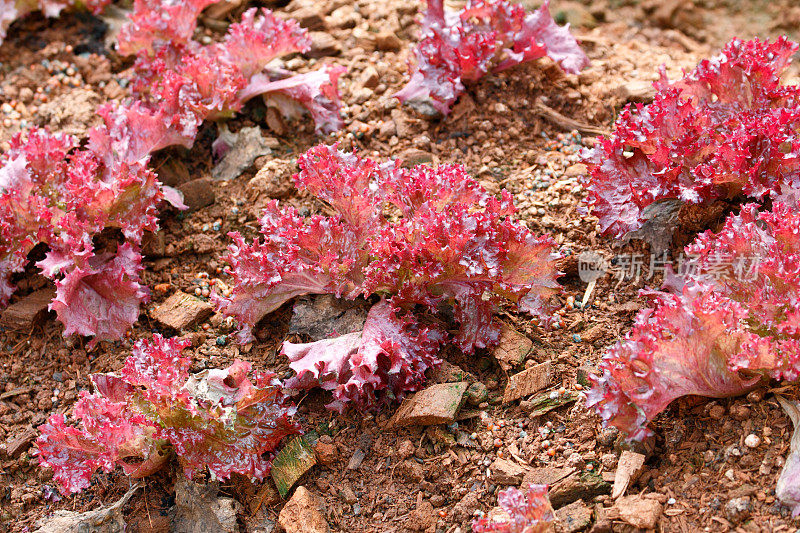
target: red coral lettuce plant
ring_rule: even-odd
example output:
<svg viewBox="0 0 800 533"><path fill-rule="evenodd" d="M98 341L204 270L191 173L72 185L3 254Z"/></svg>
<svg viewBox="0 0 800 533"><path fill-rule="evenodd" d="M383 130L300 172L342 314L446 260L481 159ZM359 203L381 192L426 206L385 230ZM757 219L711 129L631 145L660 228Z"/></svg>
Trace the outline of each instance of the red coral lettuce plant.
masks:
<svg viewBox="0 0 800 533"><path fill-rule="evenodd" d="M597 146L585 155L591 173L585 183L588 193L587 201L603 232L618 237L639 229L647 218L646 208L659 201L674 200L684 204L706 205L715 200L732 200L742 197L758 200L774 198L796 203L796 191L800 184L799 141L797 134L800 129L800 87L781 85L780 78L799 46L782 36L773 42L733 40L726 45L719 56L702 62L680 80L670 83L663 71L661 80L655 83L656 94L652 103L627 107L619 114L612 137L600 139Z"/></svg>
<svg viewBox="0 0 800 533"><path fill-rule="evenodd" d="M779 202L770 211L758 212L755 204L745 205L739 215L730 216L719 233L706 232L686 249L690 261L683 277L670 280L674 292L651 292L655 306L640 312L630 333L606 353L599 366L600 375L594 377L587 404L594 407L607 425L619 428L631 439L640 439L652 433L646 425L674 399L690 394L712 397L727 397L743 394L767 378L795 381L800 375L800 316L797 304L800 298L800 212Z"/></svg>
<svg viewBox="0 0 800 533"><path fill-rule="evenodd" d="M402 167L398 161L380 163L322 145L299 157L300 172L294 177L297 187L330 205L332 216L302 216L293 208L269 203L261 219L261 238L248 243L238 232L230 234L234 242L227 257L234 280L231 297L217 299L220 311L238 320L241 341L252 339L252 328L266 315L296 296L307 294L330 294L346 298L376 295L383 299L371 309L363 332L307 345L286 344L284 349L298 375L291 383L302 388L318 385L335 392L333 406L340 410L348 400L363 405L372 404L377 390L389 390L395 397L420 386L424 369L438 361L435 356L439 343L450 338L466 353L495 344L500 334L491 312L500 302L508 302L546 321L550 318L547 299L558 290L554 242L548 237L535 237L528 229L511 218L515 210L510 195L504 191L499 199L489 195L458 165ZM437 318L447 308L456 327L450 334Z"/></svg>
<svg viewBox="0 0 800 533"><path fill-rule="evenodd" d="M281 385L273 373L252 372L250 363L238 360L225 369L215 369L189 374L190 360L179 352L189 344L187 340L167 339L155 334L152 341L138 341L119 374L95 374L92 378L96 393L83 391L73 409L73 420L68 421L62 414L52 415L47 423L41 426L37 444L40 463L53 469L55 479L63 493L74 493L88 487L92 476L99 469L109 473L119 466L131 477L145 477L162 467L173 450L188 478L206 468L216 477L225 479L235 472L262 480L268 473L270 464L263 454L273 451L285 436L300 432L297 424L291 420L295 408L286 404Z"/></svg>
<svg viewBox="0 0 800 533"><path fill-rule="evenodd" d="M459 13L445 9L443 0L428 0L426 12L422 21L421 36L414 50L415 61L408 84L395 95L402 102L414 102L427 103L443 114L448 114L451 106L465 89L464 83L474 82L490 73L496 73L516 65L546 56L557 62L567 73L577 73L588 64L588 59L566 26L560 28L551 17L547 1L536 11L528 14L521 5L504 0L469 0Z"/></svg>
<svg viewBox="0 0 800 533"><path fill-rule="evenodd" d="M524 492L514 487L498 492L498 503L505 517L484 517L473 522L472 527L474 533L544 533L552 530L555 522L555 516L549 500L547 486L530 484Z"/></svg>

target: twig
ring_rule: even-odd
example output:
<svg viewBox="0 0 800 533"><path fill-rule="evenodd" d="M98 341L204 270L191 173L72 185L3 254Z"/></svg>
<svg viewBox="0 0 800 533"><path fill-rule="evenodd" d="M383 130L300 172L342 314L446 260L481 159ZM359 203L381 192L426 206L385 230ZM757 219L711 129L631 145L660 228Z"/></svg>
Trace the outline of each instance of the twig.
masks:
<svg viewBox="0 0 800 533"><path fill-rule="evenodd" d="M586 133L597 135L611 135L608 130L580 122L565 116L553 109L547 106L538 100L535 105L535 110L539 116L556 126L565 130L577 130Z"/></svg>

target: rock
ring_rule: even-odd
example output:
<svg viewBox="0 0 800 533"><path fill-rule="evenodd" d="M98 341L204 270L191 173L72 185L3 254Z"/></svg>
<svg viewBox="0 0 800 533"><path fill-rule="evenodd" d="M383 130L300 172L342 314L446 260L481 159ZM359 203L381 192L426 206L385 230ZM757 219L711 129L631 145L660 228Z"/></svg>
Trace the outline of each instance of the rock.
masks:
<svg viewBox="0 0 800 533"><path fill-rule="evenodd" d="M503 403L507 403L521 398L527 396L544 388L549 384L552 369L550 360L515 374L510 377L502 399Z"/></svg>
<svg viewBox="0 0 800 533"><path fill-rule="evenodd" d="M413 455L415 449L414 445L410 440L406 439L400 443L397 449L397 455L402 459L406 459Z"/></svg>
<svg viewBox="0 0 800 533"><path fill-rule="evenodd" d="M462 368L447 361L444 361L435 367L429 369L427 372L428 383L434 384L452 382L466 381L471 382L475 380L475 377L471 374L463 370ZM469 394L469 388L466 393Z"/></svg>
<svg viewBox="0 0 800 533"><path fill-rule="evenodd" d="M292 19L297 20L300 26L310 31L314 31L324 29L325 23L320 13L320 8L313 6L304 6L291 12L290 15Z"/></svg>
<svg viewBox="0 0 800 533"><path fill-rule="evenodd" d="M169 157L154 165L159 181L168 186L180 188L180 185L190 181L190 174L184 163L180 159ZM188 204L184 198L184 203Z"/></svg>
<svg viewBox="0 0 800 533"><path fill-rule="evenodd" d="M421 464L418 463L414 460L407 459L398 465L397 469L399 475L409 482L418 483L422 482L425 478L425 471Z"/></svg>
<svg viewBox="0 0 800 533"><path fill-rule="evenodd" d="M225 497L218 497L219 487L217 483L212 483L207 485L193 482L182 478L177 483L175 489L175 504L170 511L170 531L185 533L203 533L212 531L222 533L238 533L237 513L241 510L241 504L233 498Z"/></svg>
<svg viewBox="0 0 800 533"><path fill-rule="evenodd" d="M662 505L656 500L645 498L639 495L621 497L616 503L614 507L618 510L620 519L633 526L642 529L655 529L663 510Z"/></svg>
<svg viewBox="0 0 800 533"><path fill-rule="evenodd" d="M303 486L299 486L290 500L284 506L278 517L278 524L288 533L327 533L329 528L324 516L324 503L320 497Z"/></svg>
<svg viewBox="0 0 800 533"><path fill-rule="evenodd" d="M412 148L403 151L399 154L399 158L402 162L402 167L410 168L422 164L429 164L434 163L434 155L426 151Z"/></svg>
<svg viewBox="0 0 800 533"><path fill-rule="evenodd" d="M597 20L585 6L577 2L559 2L558 9L553 16L554 20L559 24L569 24L574 27L580 27L590 29L594 28L597 24Z"/></svg>
<svg viewBox="0 0 800 533"><path fill-rule="evenodd" d="M329 28L346 29L352 29L360 22L361 17L355 10L353 6L349 5L345 5L333 10L326 20L326 24Z"/></svg>
<svg viewBox="0 0 800 533"><path fill-rule="evenodd" d="M6 442L6 452L8 456L13 459L17 458L30 447L33 442L38 436L38 432L30 426L29 426L20 431L18 431L9 436Z"/></svg>
<svg viewBox="0 0 800 533"><path fill-rule="evenodd" d="M586 165L582 163L575 163L567 168L564 173L564 177L570 178L575 176L575 178L587 175L588 169Z"/></svg>
<svg viewBox="0 0 800 533"><path fill-rule="evenodd" d="M192 235L189 238L193 252L197 254L207 254L215 251L217 242L215 238L211 235L201 233Z"/></svg>
<svg viewBox="0 0 800 533"><path fill-rule="evenodd" d="M30 330L34 324L45 317L48 312L47 307L55 296L55 290L52 288L45 288L34 292L22 298L18 301L8 307L0 313L0 326L12 330Z"/></svg>
<svg viewBox="0 0 800 533"><path fill-rule="evenodd" d="M332 295L314 295L298 298L295 303L289 326L289 333L303 335L309 337L312 342L362 330L367 317L367 302L362 299L354 300L339 299Z"/></svg>
<svg viewBox="0 0 800 533"><path fill-rule="evenodd" d="M655 95L655 89L650 81L638 80L631 80L619 86L615 91L617 96L625 102L648 103L652 102Z"/></svg>
<svg viewBox="0 0 800 533"><path fill-rule="evenodd" d="M571 391L567 391L554 395L551 393L543 393L530 400L522 400L520 403L520 409L531 417L536 417L541 416L559 407L575 402L578 398L578 394Z"/></svg>
<svg viewBox="0 0 800 533"><path fill-rule="evenodd" d="M494 461L490 467L490 479L493 483L501 485L518 485L523 479L526 473L527 469L511 461L499 458Z"/></svg>
<svg viewBox="0 0 800 533"><path fill-rule="evenodd" d="M311 45L310 49L305 55L310 58L318 58L339 55L341 52L341 48L337 39L329 33L317 31L313 31L308 33L311 40Z"/></svg>
<svg viewBox="0 0 800 533"><path fill-rule="evenodd" d="M550 491L550 499L554 508L559 508L580 499L589 501L596 496L610 492L611 485L594 472L587 472L583 473L575 472L554 484Z"/></svg>
<svg viewBox="0 0 800 533"><path fill-rule="evenodd" d="M293 185L290 178L292 169L288 168L284 161L277 160L271 160L261 167L254 177L249 181L246 187L247 198L251 201L254 201L263 195L269 198L280 199L287 197L293 191Z"/></svg>
<svg viewBox="0 0 800 533"><path fill-rule="evenodd" d="M213 185L213 181L209 178L201 178L189 181L177 187L183 194L185 203L189 211L194 211L210 205L214 204L216 199Z"/></svg>
<svg viewBox="0 0 800 533"><path fill-rule="evenodd" d="M261 134L261 129L257 127L246 127L235 133L230 133L224 125L217 140L212 145L215 152L220 151L225 152L220 161L213 167L211 175L216 180L230 180L236 178L253 165L256 158L272 154L269 144Z"/></svg>
<svg viewBox="0 0 800 533"><path fill-rule="evenodd" d="M128 491L121 499L109 506L95 510L81 513L63 510L57 510L52 514L37 521L33 527L37 528L34 533L58 533L69 532L92 533L123 533L126 529L126 523L124 519L123 508L130 498L139 488L138 483Z"/></svg>
<svg viewBox="0 0 800 533"><path fill-rule="evenodd" d="M359 78L360 83L363 87L371 89L375 89L380 81L380 77L378 72L373 65L368 65L364 70Z"/></svg>
<svg viewBox="0 0 800 533"><path fill-rule="evenodd" d="M452 519L457 522L463 522L473 517L473 512L481 508L481 503L479 499L477 491L471 491L462 497L460 501L453 506L451 513Z"/></svg>
<svg viewBox="0 0 800 533"><path fill-rule="evenodd" d="M319 463L325 466L330 466L338 459L338 452L336 446L332 443L323 442L318 440L314 447L316 458Z"/></svg>
<svg viewBox="0 0 800 533"><path fill-rule="evenodd" d="M162 325L175 329L179 331L187 329L207 319L213 312L213 306L209 303L189 295L180 291L177 291L151 313L151 317Z"/></svg>
<svg viewBox="0 0 800 533"><path fill-rule="evenodd" d="M156 232L145 232L142 241L142 254L147 257L163 257L166 252L166 243L164 231L160 230Z"/></svg>
<svg viewBox="0 0 800 533"><path fill-rule="evenodd" d="M602 503L597 503L594 507L594 518L595 522L590 531L590 533L612 533L612 523L606 512L606 510Z"/></svg>
<svg viewBox="0 0 800 533"><path fill-rule="evenodd" d="M339 493L345 503L353 504L358 502L358 498L354 491L349 485L350 484L345 483L340 489Z"/></svg>
<svg viewBox="0 0 800 533"><path fill-rule="evenodd" d="M481 382L477 381L469 385L466 393L467 395L467 403L472 406L477 407L482 403L487 401L488 397L488 388Z"/></svg>
<svg viewBox="0 0 800 533"><path fill-rule="evenodd" d="M752 508L751 504L751 500L749 496L744 496L742 497L730 499L724 506L725 517L732 525L736 526L750 516Z"/></svg>
<svg viewBox="0 0 800 533"><path fill-rule="evenodd" d="M532 484L537 485L545 485L552 486L559 481L567 477L575 471L573 468L543 467L539 467L528 469L523 478L522 483L522 487Z"/></svg>
<svg viewBox="0 0 800 533"><path fill-rule="evenodd" d="M469 384L465 382L447 383L434 385L423 390L410 397L405 399L388 423L388 427L402 427L416 425L449 424L453 422L465 399L464 394Z"/></svg>
<svg viewBox="0 0 800 533"><path fill-rule="evenodd" d="M616 499L623 495L627 489L630 483L636 480L641 472L645 459L645 455L627 450L621 452L614 478L614 483L611 496Z"/></svg>
<svg viewBox="0 0 800 533"><path fill-rule="evenodd" d="M346 468L349 470L357 470L361 465L366 456L366 454L361 448L357 448L351 457Z"/></svg>
<svg viewBox="0 0 800 533"><path fill-rule="evenodd" d="M436 523L436 515L432 504L428 501L423 501L419 506L410 513L408 518L404 525L408 529L412 531L426 531L429 529L434 527Z"/></svg>
<svg viewBox="0 0 800 533"><path fill-rule="evenodd" d="M375 47L381 51L393 51L391 52L399 51L403 45L402 41L395 33L386 31L378 32L374 37Z"/></svg>
<svg viewBox="0 0 800 533"><path fill-rule="evenodd" d="M309 470L317 463L316 457L314 451L303 436L298 436L291 440L282 448L273 461L271 475L281 497L285 497L297 481Z"/></svg>
<svg viewBox="0 0 800 533"><path fill-rule="evenodd" d="M411 126L410 122L401 109L393 109L391 112L392 123L394 124L396 133L399 138L410 138L413 134L413 129Z"/></svg>
<svg viewBox="0 0 800 533"><path fill-rule="evenodd" d="M82 138L92 126L102 123L101 117L95 111L102 100L99 94L87 89L75 88L51 99L50 101L39 106L37 121L40 125L47 126L52 130Z"/></svg>
<svg viewBox="0 0 800 533"><path fill-rule="evenodd" d="M531 351L533 344L532 340L526 336L504 325L501 328L499 341L493 352L495 358L503 370L507 371L524 363L526 355Z"/></svg>
<svg viewBox="0 0 800 533"><path fill-rule="evenodd" d="M580 499L563 507L555 512L556 520L556 530L563 533L575 533L584 529L591 523L592 510L584 504L583 500Z"/></svg>

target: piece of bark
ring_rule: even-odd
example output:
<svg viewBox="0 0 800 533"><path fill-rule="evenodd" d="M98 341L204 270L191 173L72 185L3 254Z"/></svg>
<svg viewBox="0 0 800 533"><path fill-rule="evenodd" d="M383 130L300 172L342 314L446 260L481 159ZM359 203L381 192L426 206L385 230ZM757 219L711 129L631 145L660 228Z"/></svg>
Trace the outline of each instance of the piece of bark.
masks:
<svg viewBox="0 0 800 533"><path fill-rule="evenodd" d="M189 295L180 291L177 291L153 311L151 315L156 321L163 325L180 331L187 329L208 318L213 312L213 306L209 303Z"/></svg>
<svg viewBox="0 0 800 533"><path fill-rule="evenodd" d="M32 293L24 297L15 303L7 307L0 315L0 326L13 330L29 330L37 321L42 319L47 313L47 308L49 304L55 296L55 292L53 288L45 288Z"/></svg>
<svg viewBox="0 0 800 533"><path fill-rule="evenodd" d="M551 361L547 361L515 374L510 377L503 396L503 403L507 403L525 397L546 387L550 382L552 370Z"/></svg>
<svg viewBox="0 0 800 533"><path fill-rule="evenodd" d="M402 427L414 425L451 424L465 400L465 392L469 384L465 382L457 383L444 383L431 386L404 400L400 407L389 421L389 427Z"/></svg>

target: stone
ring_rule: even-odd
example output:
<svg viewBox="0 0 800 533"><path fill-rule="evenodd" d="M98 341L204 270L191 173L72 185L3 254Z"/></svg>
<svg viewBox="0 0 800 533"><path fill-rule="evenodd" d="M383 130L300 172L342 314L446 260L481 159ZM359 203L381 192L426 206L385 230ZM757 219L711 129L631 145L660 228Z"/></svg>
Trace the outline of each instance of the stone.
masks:
<svg viewBox="0 0 800 533"><path fill-rule="evenodd" d="M750 496L744 496L731 499L725 504L724 509L726 519L734 526L736 526L750 516L752 509Z"/></svg>
<svg viewBox="0 0 800 533"><path fill-rule="evenodd" d="M349 470L357 470L361 465L366 456L366 454L361 448L357 448L351 457L346 468Z"/></svg>
<svg viewBox="0 0 800 533"><path fill-rule="evenodd" d="M188 169L182 161L173 157L167 157L164 161L154 165L159 181L166 185L173 187L179 187L180 185L190 181L190 175Z"/></svg>
<svg viewBox="0 0 800 533"><path fill-rule="evenodd" d="M19 431L11 435L6 441L6 453L10 458L15 459L21 456L23 452L27 451L33 442L38 437L38 432L33 427L29 426L20 431Z"/></svg>
<svg viewBox="0 0 800 533"><path fill-rule="evenodd" d="M402 41L395 33L386 31L376 33L374 37L375 46L378 50L395 52L400 50L403 45Z"/></svg>
<svg viewBox="0 0 800 533"><path fill-rule="evenodd" d="M311 40L311 45L310 49L305 55L310 58L318 58L339 55L341 52L341 48L337 39L332 35L326 32L313 31L308 33Z"/></svg>
<svg viewBox="0 0 800 533"><path fill-rule="evenodd" d="M617 96L625 102L648 103L652 102L655 95L655 90L651 81L639 80L631 80L617 87L616 92Z"/></svg>
<svg viewBox="0 0 800 533"><path fill-rule="evenodd" d="M252 202L263 196L276 199L281 199L289 196L294 188L292 181L290 177L293 169L287 167L285 163L279 160L272 160L263 165L253 178L248 183L246 187L247 198Z"/></svg>
<svg viewBox="0 0 800 533"><path fill-rule="evenodd" d="M188 208L189 211L194 211L206 207L215 203L216 199L213 185L213 181L209 178L201 178L189 181L178 186L178 190L183 193L184 203Z"/></svg>
<svg viewBox="0 0 800 533"><path fill-rule="evenodd" d="M462 368L447 361L444 361L435 367L429 369L427 372L428 383L436 384L441 383L467 381L474 381L475 377L462 369ZM469 394L469 390L468 388L467 394Z"/></svg>
<svg viewBox="0 0 800 533"><path fill-rule="evenodd" d="M161 324L179 331L187 329L205 320L213 314L213 305L192 296L181 291L177 291L155 309L151 313L152 318Z"/></svg>
<svg viewBox="0 0 800 533"><path fill-rule="evenodd" d="M494 483L500 485L518 485L523 479L526 473L527 469L509 460L498 458L490 465L490 480Z"/></svg>
<svg viewBox="0 0 800 533"><path fill-rule="evenodd" d="M404 400L401 405L389 421L388 427L402 427L416 425L449 424L454 421L455 417L465 400L464 394L468 386L466 382L450 383L437 384L427 388Z"/></svg>
<svg viewBox="0 0 800 533"><path fill-rule="evenodd" d="M72 532L95 533L114 533L126 531L126 523L124 517L123 508L135 492L139 489L141 485L137 484L116 502L106 507L81 513L65 510L58 510L38 520L34 525L36 533L55 533Z"/></svg>
<svg viewBox="0 0 800 533"><path fill-rule="evenodd" d="M467 402L470 406L477 407L482 403L487 401L488 397L488 388L481 382L477 381L469 385L466 393L467 395Z"/></svg>
<svg viewBox="0 0 800 533"><path fill-rule="evenodd" d="M373 65L368 65L364 70L359 78L361 86L370 89L375 89L379 83L380 77L378 72Z"/></svg>
<svg viewBox="0 0 800 533"><path fill-rule="evenodd" d="M330 466L338 459L338 454L336 446L332 443L318 441L314 446L314 450L318 463L325 466Z"/></svg>
<svg viewBox="0 0 800 533"><path fill-rule="evenodd" d="M30 330L34 324L45 317L48 312L47 307L55 296L55 290L52 288L45 288L34 292L22 298L18 301L8 307L0 313L0 326L12 330Z"/></svg>
<svg viewBox="0 0 800 533"><path fill-rule="evenodd" d="M317 463L316 456L314 450L302 436L298 436L291 440L282 448L273 461L271 475L280 495L285 497L298 480Z"/></svg>
<svg viewBox="0 0 800 533"><path fill-rule="evenodd" d="M358 502L358 497L348 483L344 483L339 492L339 493L345 503L353 504Z"/></svg>
<svg viewBox="0 0 800 533"><path fill-rule="evenodd" d="M615 474L611 497L616 499L623 495L631 482L635 481L641 472L645 461L645 455L624 449L621 454L617 466Z"/></svg>
<svg viewBox="0 0 800 533"><path fill-rule="evenodd" d="M214 252L217 246L217 240L212 235L199 233L192 235L188 238L192 249L196 254L206 254Z"/></svg>
<svg viewBox="0 0 800 533"><path fill-rule="evenodd" d="M544 388L548 385L551 378L552 366L550 361L546 361L516 374L512 375L509 380L503 395L502 403L507 403L530 395Z"/></svg>
<svg viewBox="0 0 800 533"><path fill-rule="evenodd" d="M414 445L410 440L406 439L401 442L397 449L397 455L402 459L406 459L413 455L415 449Z"/></svg>
<svg viewBox="0 0 800 533"><path fill-rule="evenodd" d="M577 2L559 2L558 7L553 16L554 20L559 24L569 24L573 27L580 27L589 29L594 28L597 24L597 20L585 6Z"/></svg>
<svg viewBox="0 0 800 533"><path fill-rule="evenodd" d="M559 508L580 499L586 501L590 501L596 496L609 493L611 489L611 485L594 472L587 472L583 473L575 472L554 484L550 491L550 499L554 508Z"/></svg>
<svg viewBox="0 0 800 533"><path fill-rule="evenodd" d="M534 342L526 336L504 325L501 328L500 337L498 343L494 349L493 354L496 359L503 370L507 371L524 363L526 357L531 351Z"/></svg>
<svg viewBox="0 0 800 533"><path fill-rule="evenodd" d="M429 164L434 163L434 156L429 152L422 150L413 148L409 148L401 152L399 155L403 167L410 168L422 164Z"/></svg>
<svg viewBox="0 0 800 533"><path fill-rule="evenodd" d="M663 510L662 504L655 500L645 498L639 495L621 497L615 504L615 508L618 510L620 519L629 524L635 527L643 529L655 529Z"/></svg>
<svg viewBox="0 0 800 533"><path fill-rule="evenodd" d="M163 257L166 252L166 240L164 231L160 230L156 232L145 232L142 239L142 254L146 257Z"/></svg>
<svg viewBox="0 0 800 533"><path fill-rule="evenodd" d="M428 501L423 501L419 506L410 513L406 522L404 525L408 530L415 531L426 531L430 528L435 527L437 514L436 516L433 505Z"/></svg>
<svg viewBox="0 0 800 533"><path fill-rule="evenodd" d="M362 330L367 316L367 303L364 299L351 300L341 299L331 295L312 295L298 298L293 307L293 312L289 326L289 333L302 335L308 337L312 342Z"/></svg>
<svg viewBox="0 0 800 533"><path fill-rule="evenodd" d="M170 511L170 530L185 533L201 533L212 531L223 533L238 533L237 513L241 510L241 504L233 498L218 496L219 488L218 483L203 484L181 479L176 483L175 492L175 504Z"/></svg>
<svg viewBox="0 0 800 533"><path fill-rule="evenodd" d="M325 22L320 13L320 9L313 6L304 6L291 12L291 18L297 21L301 27L307 30L312 31L320 30L324 28Z"/></svg>
<svg viewBox="0 0 800 533"><path fill-rule="evenodd" d="M555 512L556 520L556 530L562 533L575 533L584 529L591 523L592 510L580 499L559 509Z"/></svg>
<svg viewBox="0 0 800 533"><path fill-rule="evenodd" d="M546 467L535 467L527 470L522 481L522 486L531 485L540 485L542 484L552 486L576 471L572 468Z"/></svg>
<svg viewBox="0 0 800 533"><path fill-rule="evenodd" d="M284 506L278 517L278 523L286 533L329 533L329 527L324 516L324 502L320 497L303 486L299 486L290 500Z"/></svg>
<svg viewBox="0 0 800 533"><path fill-rule="evenodd" d="M221 159L213 168L211 174L214 180L231 180L239 176L252 166L257 158L261 156L270 155L272 151L267 140L262 136L260 127L246 127L233 134L224 126L220 129L219 138L214 142L215 150L218 143L228 147Z"/></svg>

